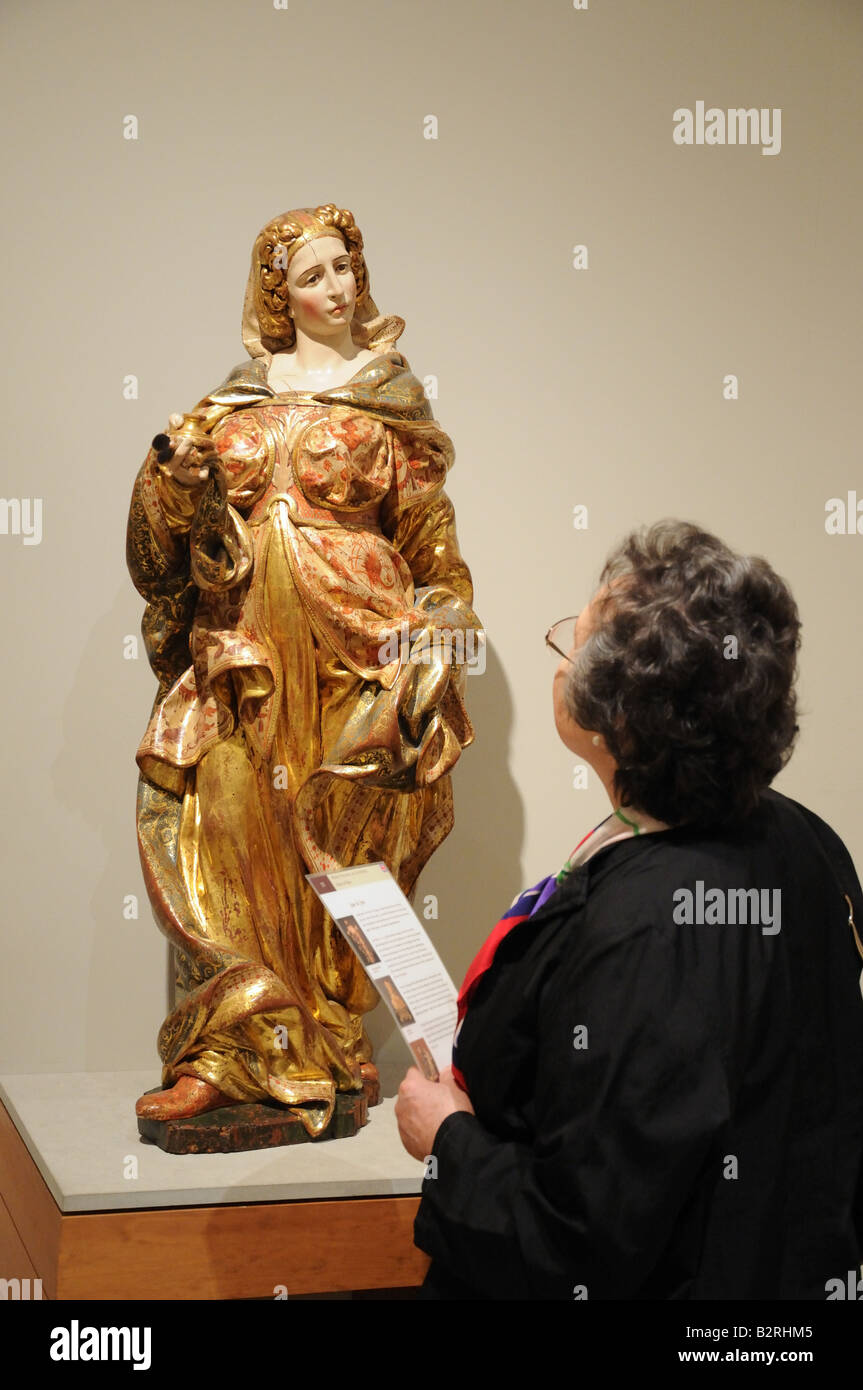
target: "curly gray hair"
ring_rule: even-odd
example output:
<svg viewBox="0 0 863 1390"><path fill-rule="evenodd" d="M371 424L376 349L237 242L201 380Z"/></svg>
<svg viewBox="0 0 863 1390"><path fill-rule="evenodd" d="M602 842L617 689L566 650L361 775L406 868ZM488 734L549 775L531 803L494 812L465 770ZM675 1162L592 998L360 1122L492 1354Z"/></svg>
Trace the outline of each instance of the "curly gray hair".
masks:
<svg viewBox="0 0 863 1390"><path fill-rule="evenodd" d="M727 823L756 809L760 795L790 758L797 732L795 683L801 624L789 587L763 558L736 554L715 536L688 522L665 520L630 534L606 559L595 604L596 627L575 654L563 696L570 714L582 728L600 733L617 764L615 787L624 802L668 823Z"/></svg>

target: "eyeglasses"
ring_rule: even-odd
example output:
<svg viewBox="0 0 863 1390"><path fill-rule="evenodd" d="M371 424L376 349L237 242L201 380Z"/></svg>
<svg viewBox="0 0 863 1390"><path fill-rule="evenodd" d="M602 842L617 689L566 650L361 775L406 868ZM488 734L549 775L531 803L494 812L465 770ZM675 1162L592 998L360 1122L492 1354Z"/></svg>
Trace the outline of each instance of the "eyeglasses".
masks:
<svg viewBox="0 0 863 1390"><path fill-rule="evenodd" d="M572 661L571 652L575 643L575 630L579 614L559 620L549 629L545 636L547 646L568 661Z"/></svg>

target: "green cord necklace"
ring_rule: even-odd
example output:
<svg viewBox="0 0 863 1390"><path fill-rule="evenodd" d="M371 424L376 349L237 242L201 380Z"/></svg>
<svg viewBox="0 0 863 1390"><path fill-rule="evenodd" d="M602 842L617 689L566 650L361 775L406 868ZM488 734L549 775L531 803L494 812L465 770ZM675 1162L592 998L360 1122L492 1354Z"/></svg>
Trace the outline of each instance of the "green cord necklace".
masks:
<svg viewBox="0 0 863 1390"><path fill-rule="evenodd" d="M563 883L565 879L572 871L573 861L576 856L578 851L576 849L566 862L555 878L555 882L559 885ZM634 835L639 835L641 832L641 828L638 823L630 819L624 815L620 808L615 808L613 815L617 817L626 825L631 829ZM601 823L601 825L607 824L611 817L609 816L606 821ZM600 829L600 825L596 829Z"/></svg>

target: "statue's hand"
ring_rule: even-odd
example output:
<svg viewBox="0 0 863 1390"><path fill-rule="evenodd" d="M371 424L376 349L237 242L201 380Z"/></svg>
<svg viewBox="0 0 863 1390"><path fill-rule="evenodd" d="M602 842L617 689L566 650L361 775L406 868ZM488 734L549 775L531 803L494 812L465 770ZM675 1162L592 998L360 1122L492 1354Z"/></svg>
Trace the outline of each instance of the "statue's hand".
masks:
<svg viewBox="0 0 863 1390"><path fill-rule="evenodd" d="M190 488L198 487L208 478L210 469L215 457L215 452L209 439L198 427L194 419L176 413L169 416L169 427L171 432L157 435L152 442L160 462L171 477L183 486Z"/></svg>

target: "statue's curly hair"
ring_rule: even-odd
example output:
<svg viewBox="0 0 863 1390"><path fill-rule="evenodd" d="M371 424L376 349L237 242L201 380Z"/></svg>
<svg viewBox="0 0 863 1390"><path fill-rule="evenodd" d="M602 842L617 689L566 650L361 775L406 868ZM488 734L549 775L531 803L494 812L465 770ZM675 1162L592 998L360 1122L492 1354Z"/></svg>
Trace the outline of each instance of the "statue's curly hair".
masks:
<svg viewBox="0 0 863 1390"><path fill-rule="evenodd" d="M724 824L753 812L763 791L790 758L797 733L795 683L801 624L791 590L763 558L736 554L715 536L690 523L666 520L630 534L606 560L593 610L597 624L575 655L563 694L567 710L583 729L600 733L617 764L615 787L623 802L667 823Z"/></svg>
<svg viewBox="0 0 863 1390"><path fill-rule="evenodd" d="M303 227L287 213L273 219L265 226L256 239L254 253L258 268L255 284L255 305L263 344L270 352L290 349L297 339L292 319L287 312L288 300L287 267L293 242L303 240ZM333 203L313 208L314 216L324 225L332 226L334 235L340 235L349 253L357 288L357 310L361 309L369 294L369 276L363 252L363 238L350 210L337 208Z"/></svg>

